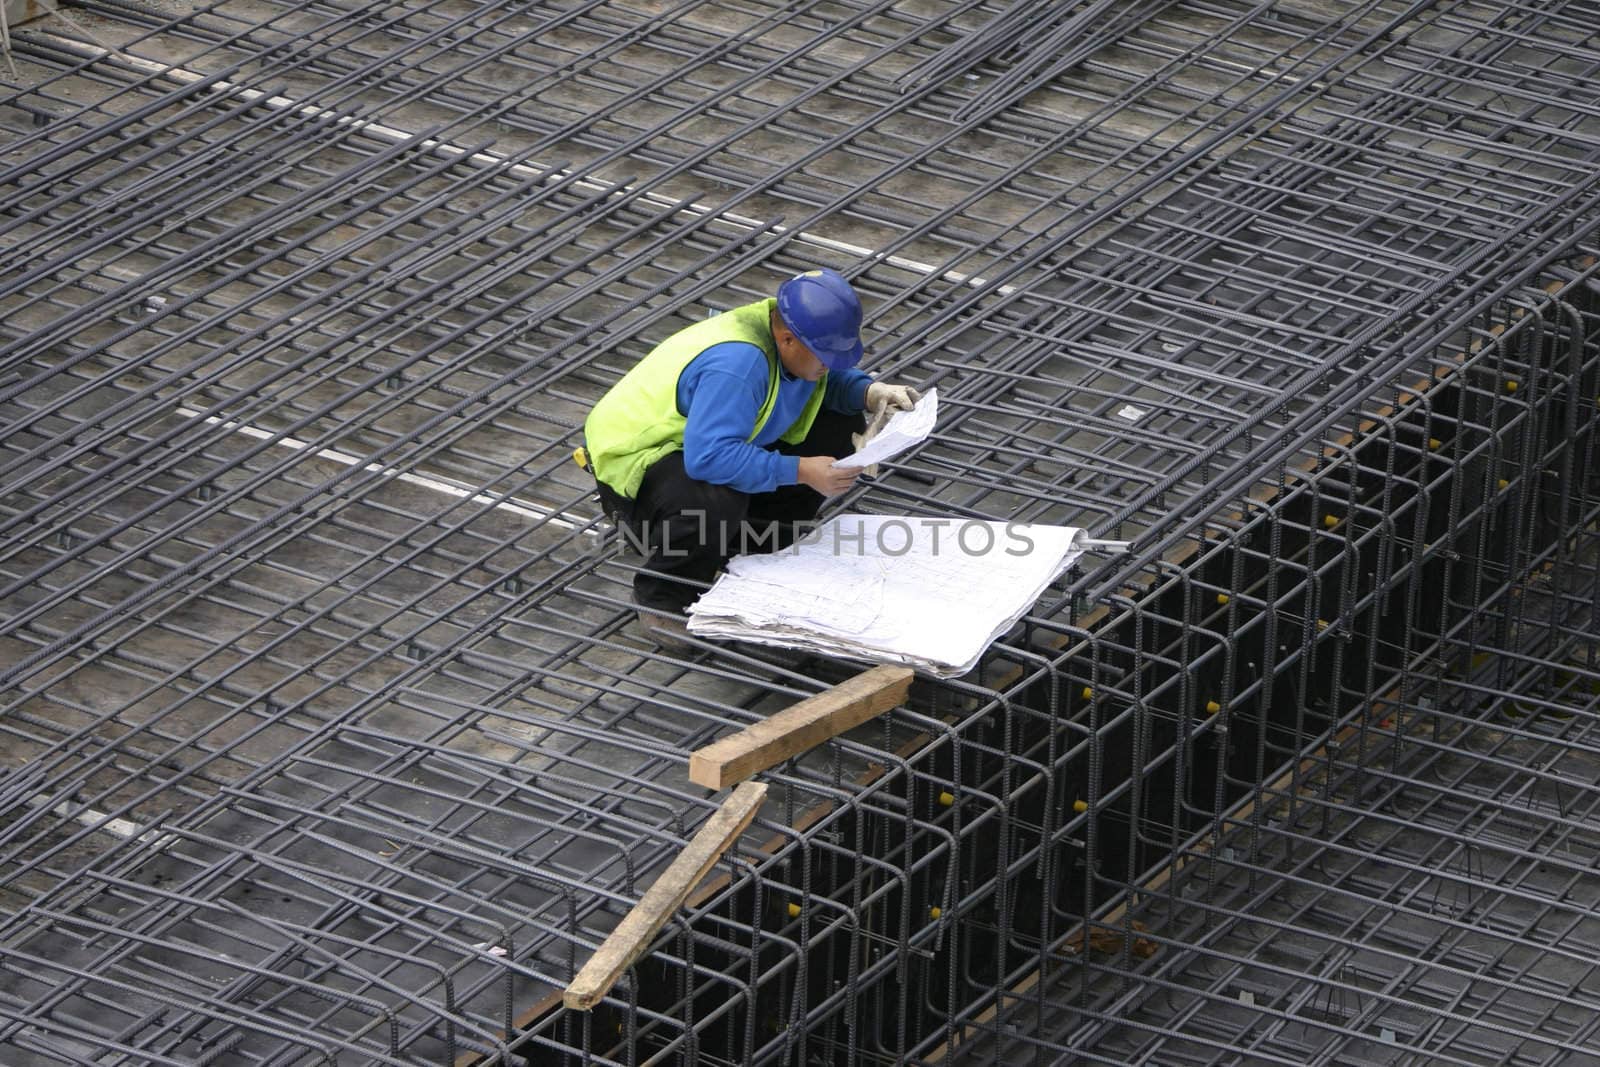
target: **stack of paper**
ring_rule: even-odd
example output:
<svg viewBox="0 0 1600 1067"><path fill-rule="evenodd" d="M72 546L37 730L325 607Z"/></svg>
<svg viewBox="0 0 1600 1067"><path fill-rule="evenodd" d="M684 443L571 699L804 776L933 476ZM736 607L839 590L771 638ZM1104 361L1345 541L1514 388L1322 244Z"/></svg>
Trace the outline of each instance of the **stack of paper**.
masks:
<svg viewBox="0 0 1600 1067"><path fill-rule="evenodd" d="M1035 603L1046 587L1091 545L1079 528L965 520L848 515L829 520L789 550L734 558L712 588L690 608L689 631L709 637L742 640L879 662L903 663L939 676L954 677L972 670L985 650Z"/></svg>

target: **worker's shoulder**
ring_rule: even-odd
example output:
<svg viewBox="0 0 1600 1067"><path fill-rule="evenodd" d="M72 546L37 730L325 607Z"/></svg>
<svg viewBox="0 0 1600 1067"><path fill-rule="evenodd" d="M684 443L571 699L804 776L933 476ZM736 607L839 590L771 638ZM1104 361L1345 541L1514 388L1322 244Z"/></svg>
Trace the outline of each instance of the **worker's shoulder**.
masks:
<svg viewBox="0 0 1600 1067"><path fill-rule="evenodd" d="M724 373L764 381L769 373L767 356L759 346L745 340L724 340L710 346L693 358L691 365L697 373Z"/></svg>
<svg viewBox="0 0 1600 1067"><path fill-rule="evenodd" d="M725 341L709 347L692 360L680 378L678 398L686 414L691 408L702 409L705 403L717 408L730 403L760 404L769 387L766 356L760 348L742 341Z"/></svg>

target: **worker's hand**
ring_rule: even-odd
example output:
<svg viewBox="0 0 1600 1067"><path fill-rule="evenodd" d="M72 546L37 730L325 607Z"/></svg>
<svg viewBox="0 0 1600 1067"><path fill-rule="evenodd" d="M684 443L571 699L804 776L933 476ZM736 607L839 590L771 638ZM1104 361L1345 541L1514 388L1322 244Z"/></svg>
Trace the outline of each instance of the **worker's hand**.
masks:
<svg viewBox="0 0 1600 1067"><path fill-rule="evenodd" d="M866 409L870 411L885 407L898 410L910 410L920 398L920 393L915 389L908 386L874 382L868 386L865 397Z"/></svg>
<svg viewBox="0 0 1600 1067"><path fill-rule="evenodd" d="M836 457L822 456L801 457L798 466L798 475L801 483L828 497L840 494L852 487L860 473L860 468L835 468L831 466Z"/></svg>

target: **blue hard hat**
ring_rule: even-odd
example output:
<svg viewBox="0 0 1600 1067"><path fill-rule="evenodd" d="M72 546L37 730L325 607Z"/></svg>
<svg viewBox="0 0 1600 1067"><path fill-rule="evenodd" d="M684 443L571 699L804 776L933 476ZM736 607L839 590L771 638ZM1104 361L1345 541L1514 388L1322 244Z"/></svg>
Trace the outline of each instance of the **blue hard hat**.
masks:
<svg viewBox="0 0 1600 1067"><path fill-rule="evenodd" d="M863 353L860 331L862 311L859 299L846 279L830 268L805 272L783 282L777 291L777 309L784 322L810 351L831 370L845 370L858 365Z"/></svg>

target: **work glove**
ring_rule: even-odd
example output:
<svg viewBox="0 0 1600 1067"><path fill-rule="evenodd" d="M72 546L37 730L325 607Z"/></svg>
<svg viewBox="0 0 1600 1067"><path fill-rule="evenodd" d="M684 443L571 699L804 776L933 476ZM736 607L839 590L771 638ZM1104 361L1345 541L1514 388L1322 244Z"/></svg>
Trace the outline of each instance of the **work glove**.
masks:
<svg viewBox="0 0 1600 1067"><path fill-rule="evenodd" d="M854 449L859 450L882 430L889 420L893 410L887 402L883 402L879 406L869 409L869 417L863 432L850 435ZM862 469L861 474L869 478L876 477L878 470L878 464L872 464ZM914 394L915 390L906 390ZM905 388L903 387L886 387L890 388Z"/></svg>
<svg viewBox="0 0 1600 1067"><path fill-rule="evenodd" d="M915 389L908 386L874 382L868 386L865 397L865 406L868 411L875 412L883 407L892 410L910 410L920 398L920 393Z"/></svg>

